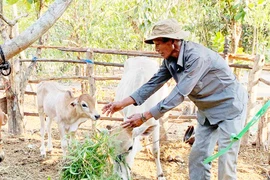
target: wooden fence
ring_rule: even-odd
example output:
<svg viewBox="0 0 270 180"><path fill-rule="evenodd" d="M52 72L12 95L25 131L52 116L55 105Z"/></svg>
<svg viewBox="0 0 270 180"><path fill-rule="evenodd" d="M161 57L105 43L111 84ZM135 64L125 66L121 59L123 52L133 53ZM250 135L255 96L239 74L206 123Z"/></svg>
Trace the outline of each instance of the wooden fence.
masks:
<svg viewBox="0 0 270 180"><path fill-rule="evenodd" d="M263 70L270 71L270 65L264 65L264 58L260 56L237 55L233 54L228 54L227 56L228 60L233 59L251 62L255 62L253 64L229 64L230 67L235 68L247 69L252 71L252 72L249 78L249 85L250 89L254 88L258 84L258 80L264 83L269 85L270 82L264 79L259 77L261 71ZM156 58L161 58L160 55L154 52L136 51L117 50L113 49L109 49L87 48L78 48L68 47L70 48L55 46L32 46L38 48L56 48L62 51L73 52L86 52L86 59L93 59L93 53L110 54L124 55L131 56L146 56ZM37 83L41 81L56 80L74 79L81 80L86 80L93 79L92 83L89 85L95 88L95 81L100 81L119 80L122 78L118 76L103 77L95 75L94 71L92 71L86 76L72 76L66 77L68 76L48 78L34 79L29 79L28 82L31 83ZM84 64L87 66L91 65L98 66L124 67L122 63L116 63L98 62L94 61L94 64L90 64L86 61L82 60L62 59L37 59L37 62L54 62L80 64ZM29 62L34 61L31 59L24 59L19 62ZM34 95L34 92L26 92L26 94L30 94ZM90 72L89 67L86 67L86 72ZM260 66L258 63L254 65L256 62L260 62ZM90 92L91 94L95 94L95 92ZM222 57L225 54L221 53ZM251 94L253 90L250 90ZM103 101L98 103L104 103ZM256 77L253 75L256 74ZM256 100L257 96L255 99Z"/></svg>
<svg viewBox="0 0 270 180"><path fill-rule="evenodd" d="M239 68L249 70L248 85L247 87L250 98L248 104L248 115L247 122L254 116L255 112L255 105L258 99L263 99L256 96L256 94L258 87L258 82L264 83L270 86L270 81L260 77L262 70L266 71L270 71L270 64L265 64L264 56L260 55L255 56L241 55L229 54L225 54L221 53L222 56L225 56L229 63L232 59L236 60L240 60L249 64L245 64L231 63L228 65L233 68ZM33 79L29 79L28 83L37 83L41 81L53 80L74 79L84 81L88 81L88 85L81 86L89 89L83 91L90 91L90 94L95 94L96 88L96 81L100 81L119 80L122 78L118 76L104 77L95 75L93 70L93 66L102 66L119 67L123 67L123 64L118 63L114 63L98 62L94 61L94 64L90 64L86 61L82 60L62 59L39 59L36 61L40 63L43 62L55 62L86 64L86 76L60 77L49 78ZM110 54L124 55L131 56L144 56L156 58L161 58L160 55L154 52L136 51L132 51L109 49L85 48L81 48L48 46L32 46L35 48L56 48L62 51L71 52L82 52L86 53L86 59L93 59L93 53ZM188 119L195 119L197 115L169 115L170 122L182 122ZM101 117L102 120L122 121L122 118ZM33 113L25 112L24 115L27 116L37 116L37 113ZM24 59L20 62L31 62L33 59ZM26 94L35 95L35 92L25 92ZM98 101L99 104L109 103L104 101ZM264 143L263 140L258 140L259 145L260 144ZM267 138L270 145L270 133ZM257 136L263 139L261 133ZM267 124L270 124L269 119ZM269 130L266 132L270 132L270 128Z"/></svg>

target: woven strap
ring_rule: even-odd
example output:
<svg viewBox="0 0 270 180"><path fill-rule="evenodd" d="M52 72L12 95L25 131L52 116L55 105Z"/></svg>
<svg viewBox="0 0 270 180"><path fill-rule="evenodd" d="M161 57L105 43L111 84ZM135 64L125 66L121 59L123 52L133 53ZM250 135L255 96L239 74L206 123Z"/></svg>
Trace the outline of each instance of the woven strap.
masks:
<svg viewBox="0 0 270 180"><path fill-rule="evenodd" d="M233 143L237 141L242 138L244 134L248 131L251 126L254 125L267 110L270 106L270 99L257 113L251 120L243 129L238 135L232 134L231 138L231 142L226 148L222 149L217 153L207 158L202 162L205 164L210 163L212 161L225 153L232 147Z"/></svg>

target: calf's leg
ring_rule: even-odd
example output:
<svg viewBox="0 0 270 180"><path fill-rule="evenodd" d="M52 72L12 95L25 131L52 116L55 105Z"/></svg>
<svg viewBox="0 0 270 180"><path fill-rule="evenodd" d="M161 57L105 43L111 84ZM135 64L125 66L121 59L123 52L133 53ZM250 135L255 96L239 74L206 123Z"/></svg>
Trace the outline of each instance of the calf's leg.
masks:
<svg viewBox="0 0 270 180"><path fill-rule="evenodd" d="M52 118L50 118L48 117L46 121L46 126L47 124L46 128L47 126L46 130L47 128L48 138L48 142L47 147L49 153L50 151L50 154L53 148L52 140L51 133L51 128Z"/></svg>
<svg viewBox="0 0 270 180"><path fill-rule="evenodd" d="M45 115L43 111L44 110L39 109L40 126L41 141L41 145L40 149L41 155L42 157L46 157L46 153L45 142L44 136L45 138Z"/></svg>
<svg viewBox="0 0 270 180"><path fill-rule="evenodd" d="M60 135L61 143L61 147L63 152L63 156L66 156L66 152L67 150L68 144L66 136L64 124L60 123L58 123L58 127ZM59 120L58 122L60 122Z"/></svg>

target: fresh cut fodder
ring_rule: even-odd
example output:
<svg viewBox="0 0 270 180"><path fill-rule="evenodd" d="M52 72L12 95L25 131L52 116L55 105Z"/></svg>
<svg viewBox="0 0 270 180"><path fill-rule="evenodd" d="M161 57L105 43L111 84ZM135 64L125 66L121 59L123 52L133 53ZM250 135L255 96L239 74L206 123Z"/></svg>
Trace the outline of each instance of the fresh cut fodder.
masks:
<svg viewBox="0 0 270 180"><path fill-rule="evenodd" d="M62 168L60 174L60 179L63 180L117 180L121 178L114 172L113 162L117 159L117 157L115 148L112 144L113 139L109 135L108 133L95 133L87 137L82 141L74 140L71 145L68 153L63 162Z"/></svg>

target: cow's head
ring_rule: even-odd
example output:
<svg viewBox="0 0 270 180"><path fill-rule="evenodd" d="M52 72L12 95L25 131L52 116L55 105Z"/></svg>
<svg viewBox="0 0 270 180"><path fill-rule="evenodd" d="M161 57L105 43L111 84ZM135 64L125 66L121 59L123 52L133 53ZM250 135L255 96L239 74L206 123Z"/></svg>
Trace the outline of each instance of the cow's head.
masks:
<svg viewBox="0 0 270 180"><path fill-rule="evenodd" d="M88 94L83 94L81 95L71 102L71 105L76 108L76 112L82 117L79 118L91 118L93 120L97 120L101 117L100 116L97 112L95 108L96 104L96 99Z"/></svg>
<svg viewBox="0 0 270 180"><path fill-rule="evenodd" d="M155 125L153 126L143 126L142 124L142 126L134 128L125 128L119 127L110 131L110 136L113 137L113 144L116 148L116 154L118 155L117 158L114 163L114 169L116 173L120 176L122 180L127 180L131 179L130 171L130 167L126 160L128 159L126 159L130 154L131 153L136 153L137 149L141 149L138 147L134 147L135 144L137 146L141 144L135 143L136 140L140 140L137 137L141 135L145 136L150 134L154 129Z"/></svg>

